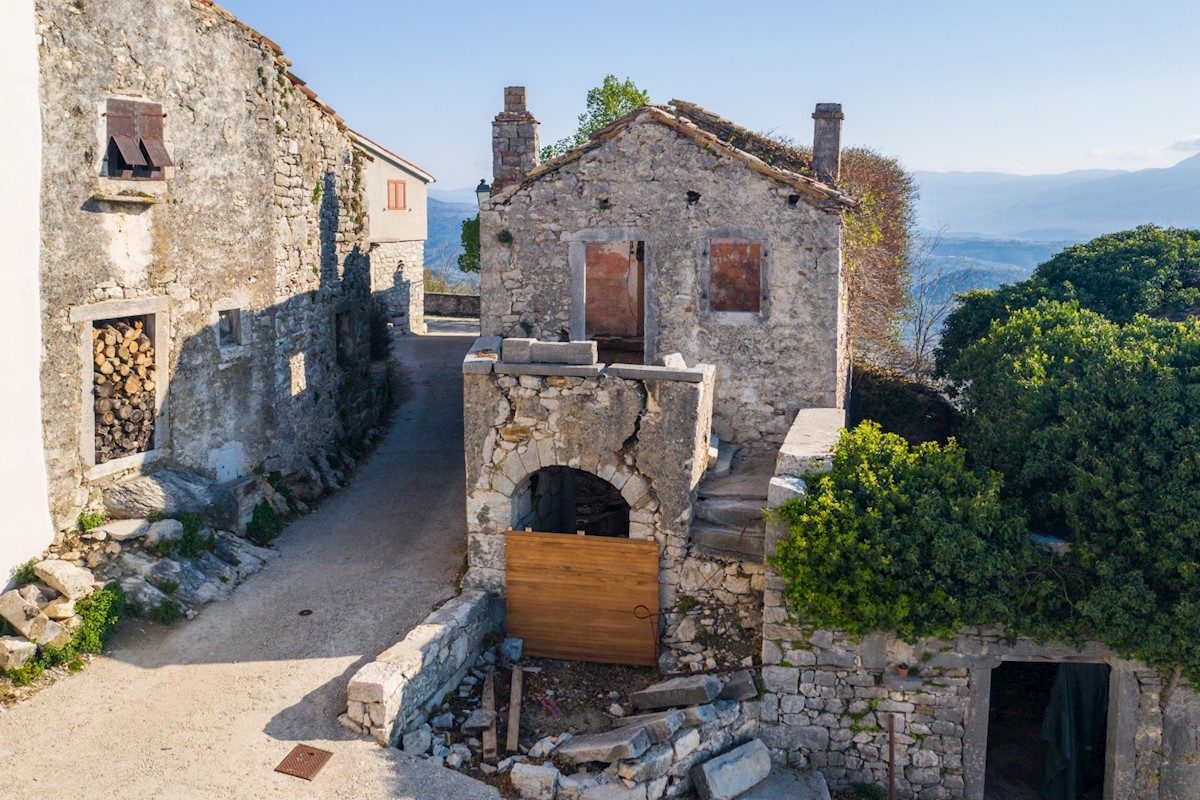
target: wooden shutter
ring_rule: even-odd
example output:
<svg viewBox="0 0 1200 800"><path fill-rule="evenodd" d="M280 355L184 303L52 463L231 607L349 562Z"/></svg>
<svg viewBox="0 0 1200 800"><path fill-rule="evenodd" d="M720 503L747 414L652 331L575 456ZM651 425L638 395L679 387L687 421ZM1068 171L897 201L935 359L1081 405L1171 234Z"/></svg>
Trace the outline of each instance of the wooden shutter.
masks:
<svg viewBox="0 0 1200 800"><path fill-rule="evenodd" d="M115 177L132 177L132 166L146 167L147 163L139 147L135 117L135 102L127 100L109 100L106 105L106 128L108 136L108 175Z"/></svg>
<svg viewBox="0 0 1200 800"><path fill-rule="evenodd" d="M138 138L147 158L148 165L156 169L174 165L166 149L163 140L163 122L162 105L154 103L137 103L134 110Z"/></svg>
<svg viewBox="0 0 1200 800"><path fill-rule="evenodd" d="M710 240L710 311L759 312L761 305L761 276L762 248L761 243L743 240Z"/></svg>
<svg viewBox="0 0 1200 800"><path fill-rule="evenodd" d="M388 210L406 210L406 182L402 180L388 180Z"/></svg>

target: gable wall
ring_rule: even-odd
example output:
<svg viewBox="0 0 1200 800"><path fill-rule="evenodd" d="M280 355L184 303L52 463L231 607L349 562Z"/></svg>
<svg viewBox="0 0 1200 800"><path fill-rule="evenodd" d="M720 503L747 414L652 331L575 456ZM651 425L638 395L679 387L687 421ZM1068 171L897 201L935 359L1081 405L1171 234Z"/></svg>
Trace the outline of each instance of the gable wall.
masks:
<svg viewBox="0 0 1200 800"><path fill-rule="evenodd" d="M677 350L691 363L713 363L718 367L714 429L723 439L742 442L760 439L781 441L798 407L843 405L847 351L841 317L840 214L816 208L804 197L793 207L786 201L795 191L751 171L728 155L706 150L662 125L635 122L601 147L511 193L500 195L481 216L481 324L484 335L533 336L543 340L583 339L583 250L587 241L646 241L646 347L648 361ZM711 237L758 238L765 245L764 276L768 293L762 314L713 313L707 310L705 245ZM509 245L497 240L501 230L513 236ZM694 205L686 201L689 190L702 196Z"/></svg>

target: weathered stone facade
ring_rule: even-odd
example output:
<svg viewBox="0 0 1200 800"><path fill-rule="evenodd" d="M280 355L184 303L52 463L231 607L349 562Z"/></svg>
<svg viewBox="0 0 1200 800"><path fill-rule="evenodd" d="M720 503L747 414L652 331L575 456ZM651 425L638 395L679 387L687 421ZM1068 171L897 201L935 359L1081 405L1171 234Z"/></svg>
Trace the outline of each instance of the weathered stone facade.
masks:
<svg viewBox="0 0 1200 800"><path fill-rule="evenodd" d="M533 170L524 180L497 193L481 213L481 328L483 335L530 336L545 341L593 339L585 325L589 303L585 292L588 246L609 243L638 244L644 272L644 299L637 314L644 314L644 363L652 363L664 353L680 352L689 363L712 363L717 369L714 430L726 442L781 441L799 407L843 405L848 363L843 312L840 237L845 196L808 178L774 169L697 128L685 119L659 107L646 107L594 135L590 143ZM751 242L761 275L748 290L750 311L725 311L715 302L711 252L714 242ZM497 161L497 187L511 182L500 174L511 165Z"/></svg>
<svg viewBox="0 0 1200 800"><path fill-rule="evenodd" d="M307 456L362 431L375 409L383 374L369 364L370 266L366 252L361 159L339 117L287 71L289 63L272 43L204 0L157 3L153 15L137 4L38 0L44 142L42 214L43 421L52 513L63 529L109 484L150 466L181 465L218 482L238 479L267 462L285 473L311 469ZM92 325L99 320L135 317L150 329L159 362L155 434L150 451L97 465L92 444ZM158 104L162 113L163 144L173 161L157 179L137 180L103 177L112 152L105 111L112 99Z"/></svg>
<svg viewBox="0 0 1200 800"><path fill-rule="evenodd" d="M424 241L372 242L370 251L372 295L385 307L387 314L404 333L425 334Z"/></svg>
<svg viewBox="0 0 1200 800"><path fill-rule="evenodd" d="M629 509L628 537L658 542L660 558L660 605L665 609L675 606L681 568L688 551L688 529L693 491L707 465L712 396L712 367L679 371L661 367L629 367L594 363L594 355L577 359L584 364L544 363L529 360L530 340L506 341L503 359L514 359L512 343L524 346L524 361L494 359L502 351L499 339L479 339L464 363L464 394L469 571L463 585L504 593L504 531L522 528L537 514L530 478L547 468L577 469L601 479L619 492ZM543 345L554 350L587 349L591 343L555 343Z"/></svg>

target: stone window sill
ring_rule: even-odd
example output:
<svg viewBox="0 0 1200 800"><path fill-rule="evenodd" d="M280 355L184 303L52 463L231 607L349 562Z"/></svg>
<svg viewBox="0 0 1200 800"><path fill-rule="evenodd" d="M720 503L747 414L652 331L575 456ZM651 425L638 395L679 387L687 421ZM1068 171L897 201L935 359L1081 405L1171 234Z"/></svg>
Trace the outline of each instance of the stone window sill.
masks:
<svg viewBox="0 0 1200 800"><path fill-rule="evenodd" d="M151 205L164 202L167 186L166 180L122 180L100 177L90 193L91 200L102 202L135 205Z"/></svg>

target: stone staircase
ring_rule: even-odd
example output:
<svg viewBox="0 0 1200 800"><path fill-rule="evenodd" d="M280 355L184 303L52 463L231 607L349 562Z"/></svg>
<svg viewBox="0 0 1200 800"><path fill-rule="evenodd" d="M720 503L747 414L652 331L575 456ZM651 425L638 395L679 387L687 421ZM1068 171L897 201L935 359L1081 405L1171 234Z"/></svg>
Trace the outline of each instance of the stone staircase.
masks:
<svg viewBox="0 0 1200 800"><path fill-rule="evenodd" d="M774 473L775 453L771 451L734 452L733 446L721 443L716 465L701 481L693 508L693 518L690 531L691 540L701 552L714 557L761 561L763 557L765 527L764 510L767 506L768 487Z"/></svg>

